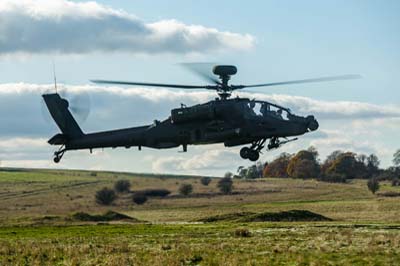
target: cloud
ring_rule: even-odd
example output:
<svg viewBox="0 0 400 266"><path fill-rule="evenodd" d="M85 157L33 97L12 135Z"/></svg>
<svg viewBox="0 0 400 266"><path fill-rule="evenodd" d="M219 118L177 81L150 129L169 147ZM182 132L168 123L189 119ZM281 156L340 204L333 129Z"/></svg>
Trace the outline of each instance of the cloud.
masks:
<svg viewBox="0 0 400 266"><path fill-rule="evenodd" d="M202 148L196 148L199 153L192 156L188 159L187 153L185 156L171 156L158 158L152 162L152 170L157 173L167 173L182 172L194 174L198 174L205 170L209 172L211 171L216 172L225 171L234 168L241 163L243 163L242 159L240 159L238 151L231 149L225 148L221 145L214 145Z"/></svg>
<svg viewBox="0 0 400 266"><path fill-rule="evenodd" d="M51 147L47 144L47 140L43 138L26 138L16 137L14 138L0 138L0 160L22 160L35 158L36 160L42 158L47 158L51 152Z"/></svg>
<svg viewBox="0 0 400 266"><path fill-rule="evenodd" d="M360 119L383 118L400 118L400 106L396 105L378 105L367 103L352 101L322 101L300 96L283 95L275 94L269 95L257 93L252 94L244 93L241 95L262 100L272 101L288 107L295 112L298 112L305 115L308 114L315 114L317 118L326 119Z"/></svg>
<svg viewBox="0 0 400 266"><path fill-rule="evenodd" d="M392 154L396 148L400 117L400 107L357 102L347 102L321 101L299 96L252 94L242 92L241 96L272 101L291 108L298 114L314 114L320 122L321 129L301 137L296 141L283 146L277 150L263 153L261 161L270 160L282 152L292 153L313 145L320 151L321 159L334 150L339 149L365 153L377 153L386 166L390 164ZM143 88L126 88L89 85L78 85L76 86L67 86L70 93L88 92L91 98L91 113L87 121L81 125L85 132L90 132L150 124L155 119L166 119L170 114L170 110L177 107L182 103L193 105L214 99L215 93L207 91L189 91ZM0 160L10 166L7 161L26 161L35 159L39 161L38 166L45 160L51 161L51 156L56 148L47 144L46 140L59 131L53 121L46 121L42 117L41 93L52 90L53 84L31 84L17 83L15 84L0 84L0 113L5 115L0 115ZM120 169L139 172L148 171L176 173L211 174L220 175L227 171L235 171L238 165L248 166L250 162L242 160L239 155L239 148L226 148L221 145L190 146L188 153L176 155L178 149L159 151L145 149L140 153L118 149L114 151L108 150L95 156L89 156L87 150L83 153L73 152L66 154L61 167L94 169L100 164L105 169ZM350 108L351 112L344 112L342 108ZM133 166L131 161L139 161L138 165ZM110 157L104 157L110 153Z"/></svg>
<svg viewBox="0 0 400 266"><path fill-rule="evenodd" d="M131 88L124 88L112 86L81 85L67 86L69 94L87 92L92 100L90 116L82 126L85 132L134 126L152 123L154 119L164 120L170 115L170 110L177 107L182 103L192 105L209 101L215 97L215 93L208 91L194 91L172 90L159 88L155 89L135 87ZM400 106L394 105L376 105L368 103L356 102L328 101L316 100L305 97L286 95L279 95L253 94L244 92L239 94L244 97L266 100L291 108L295 114L306 115L314 114L322 126L316 133L309 134L310 138L321 138L327 124L332 124L335 120L338 125L346 120L353 124L352 126L361 130L361 125L367 125L367 131L372 132L369 123L373 120L375 129L388 126L393 127L400 118ZM0 113L9 115L0 115L0 136L40 136L52 134L58 131L51 119L43 120L43 114L48 117L48 112L42 103L41 93L52 91L54 85L46 84L42 85L36 84L12 83L14 84L0 84Z"/></svg>
<svg viewBox="0 0 400 266"><path fill-rule="evenodd" d="M72 54L79 54L95 52L127 52L139 54L158 53L176 53L180 54L232 50L247 50L254 46L254 37L248 34L241 34L209 28L199 25L188 25L175 20L163 20L152 23L146 23L133 15L121 10L117 10L94 2L75 2L64 0L54 0L50 1L44 0L1 0L0 5L0 54L21 53L36 54L49 53Z"/></svg>

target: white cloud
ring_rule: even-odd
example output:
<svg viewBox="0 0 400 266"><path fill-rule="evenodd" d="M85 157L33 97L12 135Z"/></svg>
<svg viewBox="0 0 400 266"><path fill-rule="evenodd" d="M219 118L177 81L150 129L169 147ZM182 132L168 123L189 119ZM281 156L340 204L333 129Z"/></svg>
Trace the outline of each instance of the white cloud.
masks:
<svg viewBox="0 0 400 266"><path fill-rule="evenodd" d="M214 172L226 171L235 167L239 164L243 162L239 155L237 149L231 149L223 147L223 145L212 145L201 148L196 147L197 154L193 155L189 157L187 153L181 156L171 156L158 158L152 162L152 171L159 173L166 173L182 172L194 174L201 174L203 171Z"/></svg>
<svg viewBox="0 0 400 266"><path fill-rule="evenodd" d="M246 93L240 94L252 98L262 99L276 102L281 104L281 105L290 107L293 111L302 113L303 114L316 114L317 118L330 119L362 119L400 117L400 106L396 105L378 105L367 103L351 101L325 101L312 99L307 97L275 94L269 95L257 93L252 94Z"/></svg>
<svg viewBox="0 0 400 266"><path fill-rule="evenodd" d="M146 23L133 15L121 10L116 10L94 2L74 2L66 0L1 0L0 5L0 54L21 53L35 54L41 53L79 54L100 51L119 51L139 54L156 53L202 53L211 51L244 50L252 48L254 44L254 37L248 34L238 34L197 25L188 25L175 20L164 20L151 23Z"/></svg>
<svg viewBox="0 0 400 266"><path fill-rule="evenodd" d="M323 158L335 149L339 149L365 153L377 153L385 165L389 165L396 147L400 112L400 106L374 105L370 103L322 101L297 96L253 94L242 92L241 96L274 101L279 104L290 107L295 111L305 115L314 114L320 122L320 130L300 137L298 141L288 144L273 152L263 152L262 160L270 160L281 152L292 153L312 145L316 146ZM163 89L139 88L125 88L89 85L67 87L73 92L87 91L92 99L91 114L82 128L88 132L148 124L155 119L163 119L168 117L171 109L182 103L189 105L205 102L214 98L216 93L205 91L183 91ZM0 116L0 159L12 161L36 159L40 161L46 159L50 161L55 148L47 144L46 140L59 131L52 121L45 122L42 118L40 103L40 93L53 89L53 85L27 84L0 84L0 113L7 114ZM140 153L117 150L107 157L108 151L97 156L89 156L88 152L82 153L70 152L63 160L62 167L77 168L97 168L101 164L103 169L121 169L139 172L148 171L180 173L222 174L228 170L233 171L240 165L247 165L251 163L241 159L237 148L226 148L222 145L190 146L187 154L176 154L177 149L165 151L147 150L145 159ZM134 156L131 160L140 161L139 166L131 166L129 156ZM344 113L343 108L350 108L351 112ZM118 160L127 164L116 164Z"/></svg>
<svg viewBox="0 0 400 266"><path fill-rule="evenodd" d="M5 160L0 162L1 163L0 166L5 167L28 168L55 168L55 166L51 161L47 160Z"/></svg>

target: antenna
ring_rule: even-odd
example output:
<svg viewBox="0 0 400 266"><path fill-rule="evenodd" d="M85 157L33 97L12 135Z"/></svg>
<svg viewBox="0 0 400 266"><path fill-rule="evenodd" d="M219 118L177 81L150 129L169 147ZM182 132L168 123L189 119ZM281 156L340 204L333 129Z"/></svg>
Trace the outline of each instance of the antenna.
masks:
<svg viewBox="0 0 400 266"><path fill-rule="evenodd" d="M53 72L54 80L55 92L58 93L57 86L57 84L56 73L54 59L53 62Z"/></svg>

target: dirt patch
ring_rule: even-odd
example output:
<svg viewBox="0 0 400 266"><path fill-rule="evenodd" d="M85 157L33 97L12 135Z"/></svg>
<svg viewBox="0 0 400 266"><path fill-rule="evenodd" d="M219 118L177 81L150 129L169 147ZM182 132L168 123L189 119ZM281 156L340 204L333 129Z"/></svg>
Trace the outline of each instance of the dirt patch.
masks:
<svg viewBox="0 0 400 266"><path fill-rule="evenodd" d="M124 221L122 220L133 222L139 222L139 220L135 218L119 213L111 211L109 211L104 214L100 215L93 215L83 212L79 212L75 213L72 215L72 219L76 221L99 222L118 221Z"/></svg>
<svg viewBox="0 0 400 266"><path fill-rule="evenodd" d="M205 222L216 222L220 221L231 222L281 222L314 221L331 221L332 219L316 213L310 211L304 210L289 210L291 211L274 212L254 213L248 212L234 213L215 216L204 218L198 221Z"/></svg>

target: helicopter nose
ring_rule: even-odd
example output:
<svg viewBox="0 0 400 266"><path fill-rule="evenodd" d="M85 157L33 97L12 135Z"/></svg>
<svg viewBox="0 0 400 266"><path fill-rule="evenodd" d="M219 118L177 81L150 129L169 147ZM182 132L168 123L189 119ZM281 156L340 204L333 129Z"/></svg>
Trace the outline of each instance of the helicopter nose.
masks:
<svg viewBox="0 0 400 266"><path fill-rule="evenodd" d="M310 131L314 131L318 129L319 128L319 124L317 120L316 120L314 116L310 115L309 117L308 115L306 119L307 123L307 127Z"/></svg>

